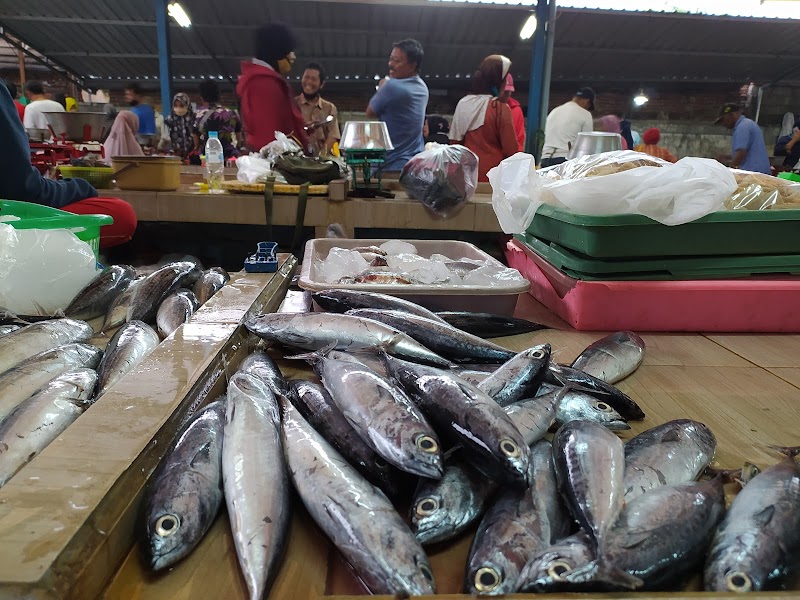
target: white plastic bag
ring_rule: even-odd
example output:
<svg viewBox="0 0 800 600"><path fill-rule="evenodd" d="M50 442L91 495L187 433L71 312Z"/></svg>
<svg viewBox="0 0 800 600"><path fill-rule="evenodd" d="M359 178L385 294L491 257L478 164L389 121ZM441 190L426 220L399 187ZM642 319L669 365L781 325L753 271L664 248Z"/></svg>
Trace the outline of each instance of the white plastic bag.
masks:
<svg viewBox="0 0 800 600"><path fill-rule="evenodd" d="M275 131L275 140L263 147L260 151L261 156L265 157L272 165L278 157L285 153L289 153L302 151L302 149L295 141L279 131Z"/></svg>
<svg viewBox="0 0 800 600"><path fill-rule="evenodd" d="M544 202L539 198L544 181L537 173L534 156L523 153L517 153L490 170L487 175L492 189L492 205L502 229L505 233L521 233L525 231L532 221L537 210Z"/></svg>
<svg viewBox="0 0 800 600"><path fill-rule="evenodd" d="M237 180L246 183L251 183L264 182L268 176L272 173L271 164L269 161L254 153L247 156L242 156L235 162L238 169L237 176Z"/></svg>

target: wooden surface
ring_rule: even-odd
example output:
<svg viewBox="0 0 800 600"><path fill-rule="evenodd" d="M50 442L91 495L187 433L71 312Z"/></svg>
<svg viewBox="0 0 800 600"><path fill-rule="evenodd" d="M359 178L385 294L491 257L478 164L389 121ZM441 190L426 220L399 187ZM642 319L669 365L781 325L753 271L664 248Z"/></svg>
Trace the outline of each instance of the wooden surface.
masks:
<svg viewBox="0 0 800 600"><path fill-rule="evenodd" d="M761 365L785 363L797 356L796 352L779 361L781 354L800 345L800 336L746 336L760 350L754 354L742 336L713 336L661 334L643 334L647 347L645 362L637 372L618 385L642 405L648 417L620 436L627 439L666 420L689 417L704 421L711 427L719 442L715 466L734 469L747 460L766 467L780 459L767 448L768 444L800 445L800 378L793 373L781 377ZM154 578L141 563L136 548L128 557L105 594L105 600L154 600L207 598L246 599L246 588L238 571L226 514L224 510L196 552L167 572ZM268 600L354 600L366 594L333 548L312 523L296 498L288 552L280 575ZM555 328L496 340L510 349L519 350L544 341L551 343L558 361L569 363L589 343L603 335L575 331L526 294L518 302L517 314ZM472 532L451 543L428 548L440 596L430 597L445 600L465 600L468 596L458 594L463 582L463 572ZM684 600L715 598L742 598L733 594L704 594L697 591L697 578L680 597ZM278 361L288 377L312 377L310 372L295 361ZM668 598L675 594L632 593L628 594L587 594L579 597ZM798 597L799 592L749 593L748 597L763 599ZM547 595L553 599L576 598L568 595ZM519 594L507 598L534 598L538 596Z"/></svg>

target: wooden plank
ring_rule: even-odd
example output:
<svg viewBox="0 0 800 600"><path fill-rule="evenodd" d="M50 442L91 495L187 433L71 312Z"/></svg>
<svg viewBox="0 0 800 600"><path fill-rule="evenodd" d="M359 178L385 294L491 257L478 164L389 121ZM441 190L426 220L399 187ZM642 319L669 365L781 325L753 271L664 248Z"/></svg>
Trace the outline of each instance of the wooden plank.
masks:
<svg viewBox="0 0 800 600"><path fill-rule="evenodd" d="M800 388L800 368L772 368L766 369L770 372L798 388Z"/></svg>
<svg viewBox="0 0 800 600"><path fill-rule="evenodd" d="M763 367L793 367L797 365L800 354L800 335L776 334L730 334L728 335L706 335L709 339L728 349L756 365Z"/></svg>

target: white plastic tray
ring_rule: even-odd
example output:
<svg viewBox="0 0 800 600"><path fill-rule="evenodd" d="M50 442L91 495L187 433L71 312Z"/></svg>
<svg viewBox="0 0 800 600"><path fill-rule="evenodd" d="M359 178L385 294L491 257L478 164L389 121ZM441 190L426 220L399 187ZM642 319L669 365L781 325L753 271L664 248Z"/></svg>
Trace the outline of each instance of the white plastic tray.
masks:
<svg viewBox="0 0 800 600"><path fill-rule="evenodd" d="M298 283L301 288L314 292L332 288L357 290L388 294L415 302L432 310L444 310L486 312L503 315L513 315L519 294L527 293L530 288L529 281L522 281L516 286L499 287L487 286L459 286L443 284L429 285L416 284L402 285L360 284L331 284L324 281L316 272L317 259L324 260L333 247L348 249L363 246L379 245L389 240L385 239L347 239L319 238L310 240L306 243L301 273ZM420 256L428 258L433 254L442 254L456 260L466 258L489 261L500 266L504 265L472 244L466 242L450 240L403 240L415 245Z"/></svg>

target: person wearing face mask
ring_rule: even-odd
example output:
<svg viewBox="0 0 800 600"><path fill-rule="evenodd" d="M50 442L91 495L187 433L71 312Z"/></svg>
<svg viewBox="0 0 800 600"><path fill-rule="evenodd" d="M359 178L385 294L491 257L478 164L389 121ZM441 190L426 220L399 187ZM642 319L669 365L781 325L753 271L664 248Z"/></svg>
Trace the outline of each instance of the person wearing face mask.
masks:
<svg viewBox="0 0 800 600"><path fill-rule="evenodd" d="M186 93L177 93L173 99L172 110L165 120L165 124L169 132L170 143L173 153L183 159L187 159L189 155L195 147L195 144L192 135L194 124L194 115L189 98Z"/></svg>
<svg viewBox="0 0 800 600"><path fill-rule="evenodd" d="M237 92L241 101L241 108L246 144L250 150L257 151L275 139L275 131L280 131L297 139L303 149L308 145L304 120L285 78L291 70L296 58L294 51L296 44L296 38L286 25L273 23L261 27L256 31L254 59L241 62L241 74L237 86Z"/></svg>
<svg viewBox="0 0 800 600"><path fill-rule="evenodd" d="M302 93L295 98L306 124L309 140L309 145L314 155L324 155L329 154L333 146L341 137L339 128L337 108L334 104L322 98L320 92L325 82L325 71L319 63L309 63L304 70L301 81ZM327 121L328 117L332 117L332 121Z"/></svg>

